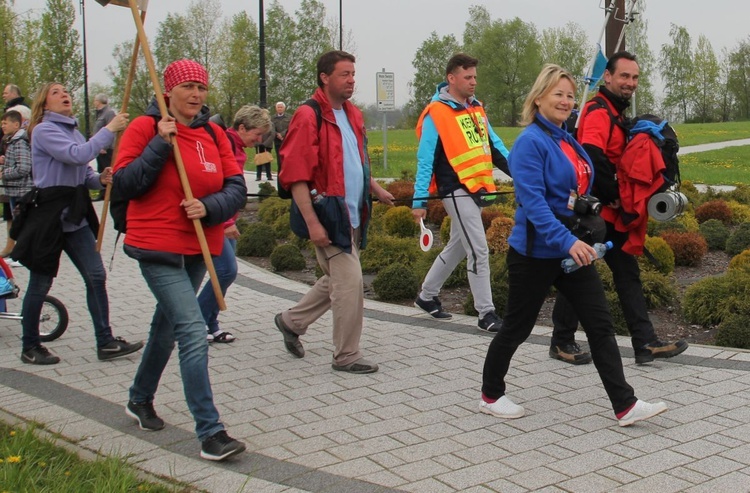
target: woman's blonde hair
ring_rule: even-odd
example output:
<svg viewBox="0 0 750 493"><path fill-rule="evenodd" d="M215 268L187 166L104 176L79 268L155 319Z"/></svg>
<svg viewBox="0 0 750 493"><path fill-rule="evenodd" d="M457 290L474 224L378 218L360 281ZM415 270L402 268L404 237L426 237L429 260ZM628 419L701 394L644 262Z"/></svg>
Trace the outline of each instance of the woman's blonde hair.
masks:
<svg viewBox="0 0 750 493"><path fill-rule="evenodd" d="M546 94L554 88L561 79L567 79L572 83L575 92L576 83L572 74L558 65L554 64L545 64L529 92L523 105L520 124L526 126L532 123L538 112L538 108L535 101Z"/></svg>
<svg viewBox="0 0 750 493"><path fill-rule="evenodd" d="M49 92L54 85L62 85L57 82L47 82L37 92L33 100L32 104L31 119L30 117L27 133L30 139L34 127L42 121L46 105L46 99Z"/></svg>
<svg viewBox="0 0 750 493"><path fill-rule="evenodd" d="M268 132L272 126L272 122L268 110L254 105L245 105L238 110L234 116L233 127L236 131L241 123L247 131L254 129L259 129Z"/></svg>

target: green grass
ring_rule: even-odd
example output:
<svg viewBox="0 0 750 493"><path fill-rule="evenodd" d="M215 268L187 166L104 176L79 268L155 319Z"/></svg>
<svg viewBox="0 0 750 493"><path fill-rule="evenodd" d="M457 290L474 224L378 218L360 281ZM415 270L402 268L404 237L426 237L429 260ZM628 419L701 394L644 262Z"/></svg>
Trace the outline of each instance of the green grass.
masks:
<svg viewBox="0 0 750 493"><path fill-rule="evenodd" d="M171 493L192 491L190 487L152 483L139 478L137 472L122 459L114 457L98 458L93 461L82 460L76 454L56 445L48 439L40 438L33 427L25 428L12 427L4 423L0 423L0 493L43 491L59 493L74 493L89 492L93 493L136 492Z"/></svg>
<svg viewBox="0 0 750 493"><path fill-rule="evenodd" d="M698 183L715 184L727 184L750 183L750 146L742 146L681 156L682 178ZM385 177L401 177L404 172L413 176L416 169L416 155L418 142L414 130L388 130L387 170L383 166L383 139L381 131L368 131L369 147L373 176L380 178ZM708 124L684 124L674 125L682 147L740 139L750 138L750 121L744 122L712 123ZM495 131L501 138L509 149L522 130L520 127L495 127Z"/></svg>

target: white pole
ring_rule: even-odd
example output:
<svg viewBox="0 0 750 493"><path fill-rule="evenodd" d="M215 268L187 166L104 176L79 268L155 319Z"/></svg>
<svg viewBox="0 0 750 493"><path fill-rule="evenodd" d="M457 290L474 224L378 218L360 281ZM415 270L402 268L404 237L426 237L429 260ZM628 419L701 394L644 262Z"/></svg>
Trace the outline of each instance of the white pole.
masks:
<svg viewBox="0 0 750 493"><path fill-rule="evenodd" d="M383 139L383 164L384 170L387 170L387 112L383 111L382 129ZM383 68L381 72L385 73L385 68Z"/></svg>

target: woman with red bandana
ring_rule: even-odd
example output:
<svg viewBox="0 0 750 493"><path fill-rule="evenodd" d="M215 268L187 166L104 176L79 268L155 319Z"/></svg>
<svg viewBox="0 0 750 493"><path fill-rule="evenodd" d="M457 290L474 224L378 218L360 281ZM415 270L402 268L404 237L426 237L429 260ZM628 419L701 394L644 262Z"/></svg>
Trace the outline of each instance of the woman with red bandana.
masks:
<svg viewBox="0 0 750 493"><path fill-rule="evenodd" d="M246 200L246 188L241 168L237 166L230 143L222 129L209 121L209 111L205 103L208 91L208 74L204 67L192 60L179 60L169 65L164 71L164 84L169 116L162 118L154 101L145 115L134 120L123 137L114 171L113 190L128 202L127 223L124 252L139 262L140 269L157 302L142 360L134 379L126 412L142 429L154 431L164 428L164 422L155 412L153 403L160 379L174 347L177 342L184 391L188 406L195 420L197 437L202 443L200 456L205 459L219 461L244 451L245 445L227 435L214 403L208 371L208 348L203 317L195 294L207 270L192 221L201 220L211 255L218 256L223 248L223 223L233 216ZM172 144L179 146L188 180L195 198L186 200L175 163Z"/></svg>

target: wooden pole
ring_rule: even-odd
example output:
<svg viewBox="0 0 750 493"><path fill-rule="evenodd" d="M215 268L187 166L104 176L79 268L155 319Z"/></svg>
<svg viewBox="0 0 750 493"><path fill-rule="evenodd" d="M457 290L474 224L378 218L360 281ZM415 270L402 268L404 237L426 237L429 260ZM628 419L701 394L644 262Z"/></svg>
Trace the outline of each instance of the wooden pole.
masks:
<svg viewBox="0 0 750 493"><path fill-rule="evenodd" d="M120 112L125 114L128 110L128 106L137 67L137 63L138 53L140 49L140 38L136 36L133 47L130 68L127 79ZM111 196L112 184L107 184L102 209L96 247L96 251L100 252L104 234L105 227ZM116 162L122 135L122 131L116 135L112 157L112 165ZM142 11L140 15L141 23L145 23L146 11Z"/></svg>
<svg viewBox="0 0 750 493"><path fill-rule="evenodd" d="M157 75L153 58L149 47L144 28L139 15L136 0L128 0L137 30L140 42L162 118L169 117L168 110ZM226 306L204 232L200 219L194 219L193 222L216 299L220 310L225 310ZM190 201L194 198L186 172L177 141L176 136L171 136L170 140L172 144L176 167L186 199Z"/></svg>

